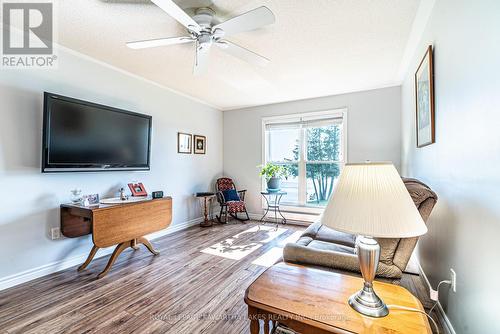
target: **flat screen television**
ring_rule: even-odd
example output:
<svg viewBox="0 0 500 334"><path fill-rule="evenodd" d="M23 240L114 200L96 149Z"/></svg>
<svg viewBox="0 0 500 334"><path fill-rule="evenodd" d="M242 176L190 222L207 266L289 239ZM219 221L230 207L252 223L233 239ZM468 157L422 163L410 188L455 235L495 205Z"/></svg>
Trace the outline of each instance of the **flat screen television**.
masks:
<svg viewBox="0 0 500 334"><path fill-rule="evenodd" d="M150 155L152 116L145 115L49 93L44 93L42 173L55 172L84 172L88 171L137 170L150 170Z"/></svg>

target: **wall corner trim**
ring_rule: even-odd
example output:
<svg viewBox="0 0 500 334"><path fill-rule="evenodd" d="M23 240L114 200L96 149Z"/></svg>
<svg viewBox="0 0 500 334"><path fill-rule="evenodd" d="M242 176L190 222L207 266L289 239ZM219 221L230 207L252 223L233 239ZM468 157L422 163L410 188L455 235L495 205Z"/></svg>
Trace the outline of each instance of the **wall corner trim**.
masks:
<svg viewBox="0 0 500 334"><path fill-rule="evenodd" d="M456 334L456 333L451 322L447 316L439 300L437 302L437 310L440 314L441 316L444 320L444 330L445 334ZM419 262L418 261L418 266L420 275L423 277L428 289L430 289L428 291L432 288L429 280L428 279Z"/></svg>
<svg viewBox="0 0 500 334"><path fill-rule="evenodd" d="M29 281L60 271L67 269L74 266L79 265L85 261L88 255L89 254L84 254L76 256L70 258L57 261L18 273L0 278L0 291L4 290ZM150 241L196 225L203 221L202 216L179 224L173 225L166 229L158 232L153 233L147 236ZM95 259L111 254L115 247L107 247L109 248L99 250L95 257Z"/></svg>

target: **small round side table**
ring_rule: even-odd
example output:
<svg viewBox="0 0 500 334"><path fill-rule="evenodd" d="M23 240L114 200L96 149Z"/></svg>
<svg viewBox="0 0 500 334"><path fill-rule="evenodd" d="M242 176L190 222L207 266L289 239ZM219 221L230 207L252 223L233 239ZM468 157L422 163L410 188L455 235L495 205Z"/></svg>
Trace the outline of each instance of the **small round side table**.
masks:
<svg viewBox="0 0 500 334"><path fill-rule="evenodd" d="M211 227L213 224L213 220L208 218L209 214L209 207L211 207L211 201L215 198L215 194L211 192L198 192L200 193L196 193L196 197L202 200L203 202L203 207L204 221L200 223L201 228L202 227Z"/></svg>
<svg viewBox="0 0 500 334"><path fill-rule="evenodd" d="M266 211L260 220L264 225L267 221L265 219L269 211L274 212L274 221L277 227L279 223L286 224L287 221L280 210L280 202L282 197L288 193L281 191L274 192L266 191L262 191L261 194L266 201L267 206ZM282 217L280 218L278 217L278 213Z"/></svg>

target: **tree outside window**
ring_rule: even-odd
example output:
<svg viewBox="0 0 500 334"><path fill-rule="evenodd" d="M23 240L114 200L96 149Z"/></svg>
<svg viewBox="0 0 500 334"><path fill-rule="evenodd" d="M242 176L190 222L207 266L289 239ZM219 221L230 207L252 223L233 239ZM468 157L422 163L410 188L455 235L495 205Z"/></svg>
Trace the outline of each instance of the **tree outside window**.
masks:
<svg viewBox="0 0 500 334"><path fill-rule="evenodd" d="M320 127L310 127L305 129L305 155L306 159L305 163L305 167L307 182L307 204L323 206L327 203L334 189L335 182L340 174L340 166L338 162L342 159L341 154L341 128L338 124ZM300 159L300 150L302 146L298 139L293 150L294 160L297 161ZM294 176L299 176L299 165L287 165L289 173Z"/></svg>

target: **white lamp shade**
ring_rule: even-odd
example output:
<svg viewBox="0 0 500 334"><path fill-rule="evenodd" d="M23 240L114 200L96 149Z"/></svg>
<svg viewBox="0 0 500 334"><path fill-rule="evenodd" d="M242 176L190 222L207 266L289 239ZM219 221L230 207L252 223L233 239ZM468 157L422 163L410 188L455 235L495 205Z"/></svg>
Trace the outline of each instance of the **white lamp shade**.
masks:
<svg viewBox="0 0 500 334"><path fill-rule="evenodd" d="M325 225L339 231L365 236L385 238L394 238L413 237L425 234L427 229L399 174L392 163L382 163L368 162L356 164L346 164L342 171L336 188L323 214L321 222Z"/></svg>

